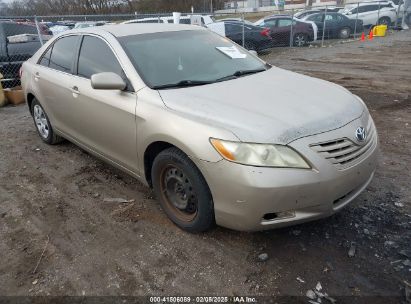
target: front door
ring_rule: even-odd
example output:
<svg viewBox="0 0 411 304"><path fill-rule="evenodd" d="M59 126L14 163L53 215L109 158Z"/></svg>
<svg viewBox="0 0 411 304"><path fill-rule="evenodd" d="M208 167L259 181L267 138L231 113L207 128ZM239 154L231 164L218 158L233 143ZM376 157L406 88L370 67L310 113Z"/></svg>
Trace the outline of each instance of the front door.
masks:
<svg viewBox="0 0 411 304"><path fill-rule="evenodd" d="M99 37L85 35L82 40L77 63L75 69L75 75L71 84L72 96L72 115L76 117L75 124L73 128L72 136L82 144L127 169L137 173L136 126L136 116L135 116L137 97L129 83L125 90L96 90L92 88L90 79L93 74L104 72L112 72L120 75L128 84L128 81L120 64L108 43Z"/></svg>

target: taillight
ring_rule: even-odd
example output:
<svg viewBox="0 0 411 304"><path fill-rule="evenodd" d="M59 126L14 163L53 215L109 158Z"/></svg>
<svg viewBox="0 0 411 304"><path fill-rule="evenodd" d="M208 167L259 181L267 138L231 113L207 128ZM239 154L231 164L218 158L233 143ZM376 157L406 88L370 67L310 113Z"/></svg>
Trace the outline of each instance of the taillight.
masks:
<svg viewBox="0 0 411 304"><path fill-rule="evenodd" d="M19 76L21 80L23 72L23 67L20 67L19 72Z"/></svg>
<svg viewBox="0 0 411 304"><path fill-rule="evenodd" d="M263 36L270 37L270 30L269 28L265 28L259 33Z"/></svg>

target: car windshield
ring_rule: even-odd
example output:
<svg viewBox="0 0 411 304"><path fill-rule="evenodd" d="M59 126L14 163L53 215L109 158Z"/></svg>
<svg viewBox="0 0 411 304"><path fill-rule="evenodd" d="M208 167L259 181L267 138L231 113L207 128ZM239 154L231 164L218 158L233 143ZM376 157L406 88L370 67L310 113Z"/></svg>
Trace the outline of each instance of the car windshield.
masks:
<svg viewBox="0 0 411 304"><path fill-rule="evenodd" d="M164 32L120 37L119 40L140 75L148 86L155 89L200 85L226 80L266 70L267 66L260 60L238 47L231 41L209 31L203 30ZM229 50L235 45L234 54Z"/></svg>

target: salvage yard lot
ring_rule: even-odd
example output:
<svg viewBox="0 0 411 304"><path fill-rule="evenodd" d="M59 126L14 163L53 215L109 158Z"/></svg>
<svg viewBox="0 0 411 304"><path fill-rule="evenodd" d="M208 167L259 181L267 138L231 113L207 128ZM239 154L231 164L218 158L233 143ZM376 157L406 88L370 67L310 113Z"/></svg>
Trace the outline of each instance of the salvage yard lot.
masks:
<svg viewBox="0 0 411 304"><path fill-rule="evenodd" d="M411 167L411 32L400 32L379 40L336 44L325 48L277 49L263 59L277 66L339 83L364 99L375 121L379 133L382 153L375 179L364 193L344 210L330 218L289 228L256 233L242 233L219 228L204 234L188 234L175 227L161 210L151 191L128 176L114 169L67 142L57 146L45 146L37 135L27 108L23 106L0 108L0 249L2 260L0 267L0 295L181 295L303 295L320 281L324 291L333 297L346 296L384 296L372 299L372 303L398 303L404 296L404 280L411 282ZM353 298L341 297L337 303L353 303ZM258 255L268 253L268 260L259 262ZM113 198L123 198L130 201L125 203L113 202ZM347 256L350 249L353 257Z"/></svg>

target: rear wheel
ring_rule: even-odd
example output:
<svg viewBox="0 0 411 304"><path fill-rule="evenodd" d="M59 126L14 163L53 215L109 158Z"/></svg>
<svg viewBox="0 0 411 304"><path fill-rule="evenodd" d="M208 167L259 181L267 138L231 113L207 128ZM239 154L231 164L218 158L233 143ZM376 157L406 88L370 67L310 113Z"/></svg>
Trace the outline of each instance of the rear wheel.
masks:
<svg viewBox="0 0 411 304"><path fill-rule="evenodd" d="M294 35L294 46L299 47L305 46L307 43L307 35L306 35L302 33L298 33Z"/></svg>
<svg viewBox="0 0 411 304"><path fill-rule="evenodd" d="M37 99L33 99L31 106L31 110L33 117L33 119L39 135L42 140L48 144L52 145L60 143L63 139L63 138L55 134L52 127L48 117L44 109Z"/></svg>
<svg viewBox="0 0 411 304"><path fill-rule="evenodd" d="M351 33L351 29L347 27L343 27L345 28L340 29L339 34L339 38L342 39L348 39L350 37Z"/></svg>
<svg viewBox="0 0 411 304"><path fill-rule="evenodd" d="M378 20L378 24L381 25L385 25L389 26L391 23L391 19L388 17L382 17Z"/></svg>
<svg viewBox="0 0 411 304"><path fill-rule="evenodd" d="M163 151L155 158L152 169L152 179L154 191L163 209L168 216L176 225L185 230L191 232L200 232L208 230L215 225L214 208L211 194L207 184L201 173L189 157L180 150L176 148L171 148Z"/></svg>

